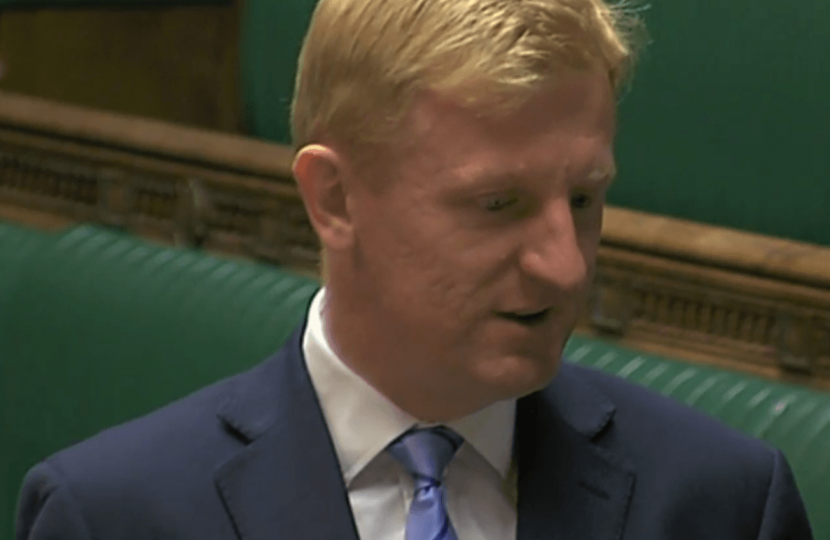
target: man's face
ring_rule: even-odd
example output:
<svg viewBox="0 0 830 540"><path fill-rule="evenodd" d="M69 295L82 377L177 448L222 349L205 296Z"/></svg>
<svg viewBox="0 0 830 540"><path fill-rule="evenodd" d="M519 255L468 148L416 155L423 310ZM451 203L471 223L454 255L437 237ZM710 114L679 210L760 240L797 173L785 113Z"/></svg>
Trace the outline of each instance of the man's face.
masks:
<svg viewBox="0 0 830 540"><path fill-rule="evenodd" d="M615 100L607 76L594 72L569 74L556 85L538 92L521 108L501 117L484 116L433 94L420 97L411 111L409 136L377 165L371 184L384 187L359 189L350 199L355 235L355 280L363 305L357 307L373 321L372 339L383 340L394 353L382 360L396 378L440 392L464 392L488 402L523 395L546 385L558 369L562 349L586 300L596 261L606 189L614 174Z"/></svg>

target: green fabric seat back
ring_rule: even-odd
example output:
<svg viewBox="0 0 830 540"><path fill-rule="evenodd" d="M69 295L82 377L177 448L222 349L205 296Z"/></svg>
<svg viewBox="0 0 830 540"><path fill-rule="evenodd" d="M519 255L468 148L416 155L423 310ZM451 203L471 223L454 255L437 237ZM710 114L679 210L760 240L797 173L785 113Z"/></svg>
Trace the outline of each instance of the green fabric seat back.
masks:
<svg viewBox="0 0 830 540"><path fill-rule="evenodd" d="M46 233L0 221L0 308L7 303L10 294L15 290L16 284L27 261L43 246L50 240L51 236ZM7 310L0 309L0 321L3 321L3 316L8 314Z"/></svg>
<svg viewBox="0 0 830 540"><path fill-rule="evenodd" d="M739 0L703 0L692 2L656 1L643 13L653 40L641 62L631 88L621 105L617 151L620 174L608 196L611 204L703 222L830 246L830 184L827 177L830 166L827 126L830 122L830 75L826 51L830 51L830 2L819 0L784 2L777 0L754 0L751 5Z"/></svg>
<svg viewBox="0 0 830 540"><path fill-rule="evenodd" d="M830 433L830 393L822 393L800 387L776 383L714 368L688 364L641 354L593 339L573 336L565 350L569 361L610 373L659 392L700 410L747 434L770 442L781 449L788 458L805 502L816 539L830 538Z"/></svg>
<svg viewBox="0 0 830 540"><path fill-rule="evenodd" d="M12 321L13 315L7 307L29 260L50 240L50 236L44 233L0 222L0 403L9 389L10 382L4 372L4 366L10 362L11 358L8 352L10 348L9 335L3 329L8 328ZM15 442L4 439L5 416L8 412L5 407L0 406L0 539L4 539L9 528L6 514L15 506L16 492L15 484L20 482L19 475L13 473L5 467L7 457Z"/></svg>
<svg viewBox="0 0 830 540"><path fill-rule="evenodd" d="M26 262L24 275L17 278L13 293L0 307L0 380L3 384L0 400L0 540L11 537L15 501L25 470L50 454L116 424L144 414L228 375L243 371L276 351L304 314L317 283L263 265L219 259L200 253L155 246L121 234L86 226L50 238L48 244Z"/></svg>
<svg viewBox="0 0 830 540"><path fill-rule="evenodd" d="M830 246L830 181L830 153L826 152L830 118L830 70L826 59L830 46L830 3L825 0L780 1L755 0L749 9L746 2L735 0L700 0L692 2L657 0L642 12L652 39L635 76L632 89L623 98L620 111L618 146L619 177L607 197L613 205ZM242 67L242 97L253 136L289 144L289 114L298 52L317 0L247 0L245 7L240 63Z"/></svg>
<svg viewBox="0 0 830 540"><path fill-rule="evenodd" d="M248 128L252 135L272 141L287 144L291 144L290 123L290 107L293 96L297 59L317 0L246 0L242 18L239 64L242 107Z"/></svg>

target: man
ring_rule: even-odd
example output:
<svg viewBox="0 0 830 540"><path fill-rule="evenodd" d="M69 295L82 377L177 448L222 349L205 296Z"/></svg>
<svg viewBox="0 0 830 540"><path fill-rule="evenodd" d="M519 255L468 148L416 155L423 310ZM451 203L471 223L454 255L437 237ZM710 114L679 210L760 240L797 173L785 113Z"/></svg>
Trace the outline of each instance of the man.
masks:
<svg viewBox="0 0 830 540"><path fill-rule="evenodd" d="M615 95L634 63L633 20L597 0L323 0L317 8L301 57L293 115L297 153L294 172L310 218L324 246L327 284L312 301L306 322L277 356L251 371L211 387L147 417L110 431L48 459L29 474L21 500L18 539L234 538L441 539L810 539L804 510L783 455L679 405L608 376L560 363L560 356L588 292L596 261L605 193L614 176Z"/></svg>

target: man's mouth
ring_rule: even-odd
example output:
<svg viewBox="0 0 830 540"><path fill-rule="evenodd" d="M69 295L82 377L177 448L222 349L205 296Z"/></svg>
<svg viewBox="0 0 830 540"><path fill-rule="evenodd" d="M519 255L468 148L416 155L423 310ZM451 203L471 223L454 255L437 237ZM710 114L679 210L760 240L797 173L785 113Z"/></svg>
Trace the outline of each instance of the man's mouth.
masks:
<svg viewBox="0 0 830 540"><path fill-rule="evenodd" d="M549 318L551 310L550 307L539 311L527 312L502 312L498 313L499 316L505 319L522 325L528 327L532 327L541 324Z"/></svg>

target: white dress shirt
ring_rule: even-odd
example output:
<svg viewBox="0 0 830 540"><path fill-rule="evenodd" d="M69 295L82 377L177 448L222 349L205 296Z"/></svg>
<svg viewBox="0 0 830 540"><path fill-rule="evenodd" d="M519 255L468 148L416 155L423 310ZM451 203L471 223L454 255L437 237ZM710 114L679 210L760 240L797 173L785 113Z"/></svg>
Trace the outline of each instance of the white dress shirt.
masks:
<svg viewBox="0 0 830 540"><path fill-rule="evenodd" d="M389 443L419 422L394 404L347 366L333 351L325 327L325 289L321 289L311 303L303 344L305 360L336 450L360 540L403 540L408 509L413 496L414 484L409 474L384 450ZM465 442L447 467L444 479L448 514L460 540L513 540L516 536L515 476L511 468L515 407L515 399L496 403L469 416L447 425L464 438Z"/></svg>

